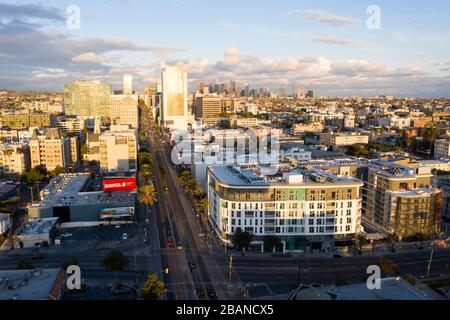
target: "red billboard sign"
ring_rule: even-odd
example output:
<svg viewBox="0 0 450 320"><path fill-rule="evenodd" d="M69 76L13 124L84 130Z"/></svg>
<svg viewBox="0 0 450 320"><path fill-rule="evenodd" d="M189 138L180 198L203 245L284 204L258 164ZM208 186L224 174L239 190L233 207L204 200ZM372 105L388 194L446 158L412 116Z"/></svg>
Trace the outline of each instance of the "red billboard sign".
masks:
<svg viewBox="0 0 450 320"><path fill-rule="evenodd" d="M103 191L106 192L114 192L131 191L135 191L137 190L137 186L136 179L135 177L131 178L123 178L109 179L105 179L103 182Z"/></svg>

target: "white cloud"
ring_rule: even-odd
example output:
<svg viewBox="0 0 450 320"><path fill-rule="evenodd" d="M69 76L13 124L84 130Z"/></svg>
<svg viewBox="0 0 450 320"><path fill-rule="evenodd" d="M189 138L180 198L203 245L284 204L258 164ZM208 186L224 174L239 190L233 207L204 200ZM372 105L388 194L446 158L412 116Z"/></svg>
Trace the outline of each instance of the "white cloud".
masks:
<svg viewBox="0 0 450 320"><path fill-rule="evenodd" d="M87 53L83 53L74 57L72 60L73 62L90 63L105 63L110 61L110 60L107 56L99 54L93 53L94 52L89 52Z"/></svg>
<svg viewBox="0 0 450 320"><path fill-rule="evenodd" d="M227 48L224 53L224 64L230 66L239 64L241 59L240 55L240 51L239 48L235 47L229 47L231 48Z"/></svg>
<svg viewBox="0 0 450 320"><path fill-rule="evenodd" d="M357 25L361 23L361 20L350 17L336 15L325 11L317 10L307 10L306 15L300 16L300 20L306 20L319 22L334 26Z"/></svg>

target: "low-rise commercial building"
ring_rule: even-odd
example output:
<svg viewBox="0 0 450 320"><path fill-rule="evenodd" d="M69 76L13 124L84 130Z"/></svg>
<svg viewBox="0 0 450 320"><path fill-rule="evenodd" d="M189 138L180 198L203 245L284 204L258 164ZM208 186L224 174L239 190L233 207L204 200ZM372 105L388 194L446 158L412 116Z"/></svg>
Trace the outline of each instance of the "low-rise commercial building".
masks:
<svg viewBox="0 0 450 320"><path fill-rule="evenodd" d="M23 248L32 248L38 245L50 245L56 236L58 231L59 225L59 218L55 217L50 218L30 219L19 231L16 235L18 241L15 244L16 247Z"/></svg>
<svg viewBox="0 0 450 320"><path fill-rule="evenodd" d="M63 174L54 178L46 188L42 190L40 195L41 201L28 208L28 213L31 218L38 219L55 217L59 218L61 223L82 222L94 222L103 220L107 220L106 216L114 219L116 211L119 216L118 218L122 218L124 210L127 212L127 219L133 219L136 205L137 205L137 194L133 191L104 192L101 186L101 182L92 180L91 174Z"/></svg>
<svg viewBox="0 0 450 320"><path fill-rule="evenodd" d="M64 269L40 269L36 270L4 270L0 271L0 300L19 300L26 301L49 300L61 300L64 292L65 287L66 273Z"/></svg>

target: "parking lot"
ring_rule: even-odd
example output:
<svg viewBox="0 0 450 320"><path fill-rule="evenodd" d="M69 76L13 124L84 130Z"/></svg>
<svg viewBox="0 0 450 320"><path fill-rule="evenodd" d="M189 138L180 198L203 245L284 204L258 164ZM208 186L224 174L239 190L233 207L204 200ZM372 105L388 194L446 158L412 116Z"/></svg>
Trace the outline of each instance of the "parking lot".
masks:
<svg viewBox="0 0 450 320"><path fill-rule="evenodd" d="M59 236L61 239L62 243L69 243L75 241L78 243L85 241L108 242L114 241L131 240L133 239L136 231L136 225L130 224L128 225L109 225L97 227L79 228L74 228L60 229ZM123 234L126 234L128 239L123 239Z"/></svg>

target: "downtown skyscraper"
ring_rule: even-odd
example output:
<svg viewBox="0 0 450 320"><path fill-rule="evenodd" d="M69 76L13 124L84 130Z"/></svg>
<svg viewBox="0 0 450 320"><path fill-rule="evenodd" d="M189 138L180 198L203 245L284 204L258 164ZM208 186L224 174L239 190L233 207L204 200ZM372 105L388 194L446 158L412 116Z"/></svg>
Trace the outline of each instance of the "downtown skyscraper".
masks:
<svg viewBox="0 0 450 320"><path fill-rule="evenodd" d="M180 66L164 66L162 70L162 102L160 114L161 125L172 130L188 130L188 87L187 74L184 67Z"/></svg>

